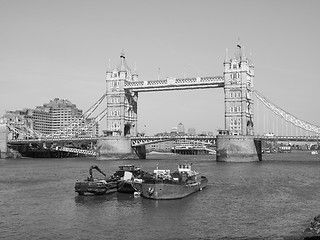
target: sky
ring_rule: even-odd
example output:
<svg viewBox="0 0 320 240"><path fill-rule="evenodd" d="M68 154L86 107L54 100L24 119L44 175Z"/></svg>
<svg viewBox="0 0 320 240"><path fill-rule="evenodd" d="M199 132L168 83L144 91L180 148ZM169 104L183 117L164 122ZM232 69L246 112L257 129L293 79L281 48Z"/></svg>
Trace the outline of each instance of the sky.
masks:
<svg viewBox="0 0 320 240"><path fill-rule="evenodd" d="M160 78L175 77L222 76L226 47L232 57L239 39L246 52L253 62L255 67L254 87L275 104L298 118L316 125L320 125L320 112L317 107L320 85L318 70L320 51L320 0L297 1L293 0L228 0L164 0L160 1L146 0L124 0L120 1L104 0L0 0L0 116L7 110L15 110L40 106L55 98L68 99L84 111L90 108L104 93L106 87L105 80L105 73L110 62L112 68L119 64L121 51L124 51L128 65L133 69L137 69L140 80L157 80L160 71ZM203 89L195 90L139 93L138 108L138 131L144 131L148 134L170 131L173 126L183 123L186 129L195 127L197 132L214 131L224 127L224 96L223 89Z"/></svg>

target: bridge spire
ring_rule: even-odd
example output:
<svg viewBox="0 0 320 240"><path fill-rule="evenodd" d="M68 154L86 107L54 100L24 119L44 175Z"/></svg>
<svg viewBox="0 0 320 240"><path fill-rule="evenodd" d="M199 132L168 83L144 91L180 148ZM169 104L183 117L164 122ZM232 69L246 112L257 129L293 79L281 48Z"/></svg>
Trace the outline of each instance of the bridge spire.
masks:
<svg viewBox="0 0 320 240"><path fill-rule="evenodd" d="M241 45L240 38L238 38L237 49L236 58L238 62L245 61L246 59L244 49L245 48Z"/></svg>
<svg viewBox="0 0 320 240"><path fill-rule="evenodd" d="M111 67L111 60L109 57L108 61L108 65L107 72L112 72Z"/></svg>
<svg viewBox="0 0 320 240"><path fill-rule="evenodd" d="M225 53L225 62L229 62L230 58L229 60L228 53L228 48L226 48Z"/></svg>
<svg viewBox="0 0 320 240"><path fill-rule="evenodd" d="M136 64L135 62L135 67L133 72L132 75L132 80L134 81L138 80L138 74Z"/></svg>
<svg viewBox="0 0 320 240"><path fill-rule="evenodd" d="M127 72L125 71L130 71L130 68L129 68L127 63L125 59L125 55L123 49L120 56L120 63L117 69L119 70L117 71L122 71Z"/></svg>

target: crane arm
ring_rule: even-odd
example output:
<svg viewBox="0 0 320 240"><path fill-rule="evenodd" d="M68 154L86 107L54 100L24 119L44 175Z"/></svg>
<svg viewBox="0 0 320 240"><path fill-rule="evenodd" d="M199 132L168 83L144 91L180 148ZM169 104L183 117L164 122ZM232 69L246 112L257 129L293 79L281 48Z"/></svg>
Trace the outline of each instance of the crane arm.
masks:
<svg viewBox="0 0 320 240"><path fill-rule="evenodd" d="M94 165L90 167L89 172L90 176L90 180L93 180L93 175L92 170L95 169L96 170L106 177L106 174L96 165Z"/></svg>

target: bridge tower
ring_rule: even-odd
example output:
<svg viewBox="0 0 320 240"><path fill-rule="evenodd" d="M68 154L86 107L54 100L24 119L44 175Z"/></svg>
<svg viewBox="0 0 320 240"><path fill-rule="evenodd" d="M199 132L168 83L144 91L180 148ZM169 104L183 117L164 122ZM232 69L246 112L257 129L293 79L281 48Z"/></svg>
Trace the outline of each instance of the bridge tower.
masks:
<svg viewBox="0 0 320 240"><path fill-rule="evenodd" d="M7 145L8 139L8 130L6 125L0 118L0 159L9 157L8 156L8 149Z"/></svg>
<svg viewBox="0 0 320 240"><path fill-rule="evenodd" d="M237 51L233 59L228 59L228 50L226 50L226 58L224 64L224 74L225 84L224 88L225 94L225 129L228 130L231 135L254 135L253 126L253 93L252 93L254 73L254 67L251 61L245 57L244 50L239 43L237 46Z"/></svg>
<svg viewBox="0 0 320 240"><path fill-rule="evenodd" d="M106 129L104 132L105 137L98 140L97 145L98 154L97 158L100 159L129 158L136 158L137 153L140 158L145 158L145 147L143 146L132 149L131 146L131 136L137 136L137 109L138 93L124 88L125 83L130 83L138 81L138 75L136 70L132 71L127 64L123 51L120 56L120 62L117 68L111 70L110 63L106 73L106 96L107 104ZM136 154L133 152L135 149Z"/></svg>
<svg viewBox="0 0 320 240"><path fill-rule="evenodd" d="M226 57L224 63L224 74L225 110L225 131L221 131L219 135L217 135L217 153L216 157L217 161L232 162L244 162L257 161L261 160L261 141L254 139L253 112L253 89L254 67L251 61L246 58L244 50L239 42L237 45L237 50L233 58L229 59L228 54L228 50L226 50Z"/></svg>
<svg viewBox="0 0 320 240"><path fill-rule="evenodd" d="M137 132L137 107L138 93L136 92L134 93L123 89L126 81L129 82L137 81L139 77L135 69L132 73L127 63L125 57L124 53L122 51L120 58L120 63L117 68L111 70L110 66L106 73L106 91L107 107L108 111L106 120L107 122L107 128L106 132L108 136L136 136Z"/></svg>

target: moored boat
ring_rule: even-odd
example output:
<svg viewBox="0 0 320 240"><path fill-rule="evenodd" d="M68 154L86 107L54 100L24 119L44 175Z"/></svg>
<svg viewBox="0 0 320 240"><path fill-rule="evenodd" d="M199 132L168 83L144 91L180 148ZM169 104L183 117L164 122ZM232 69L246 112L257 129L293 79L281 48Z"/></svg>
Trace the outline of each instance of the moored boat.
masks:
<svg viewBox="0 0 320 240"><path fill-rule="evenodd" d="M89 170L89 174L90 176L86 179L82 181L77 181L75 184L75 192L76 192L80 195L100 195L112 193L117 191L117 187L118 179L113 176L109 178L106 177L106 175L98 166L94 165L95 166L91 166ZM93 178L93 174L92 172L93 168L99 172L103 175L105 177L101 179Z"/></svg>
<svg viewBox="0 0 320 240"><path fill-rule="evenodd" d="M205 176L198 176L199 174L191 169L191 164L179 164L177 170L170 174L170 170L162 170L156 169L152 178L146 178L141 181L143 182L136 187L140 189L141 196L146 198L158 200L172 199L176 199L183 198L206 187L208 181Z"/></svg>
<svg viewBox="0 0 320 240"><path fill-rule="evenodd" d="M139 183L143 180L140 179L144 176L145 172L140 169L142 168L136 167L133 165L121 165L117 171L115 172L113 176L118 179L118 183L117 188L118 192L127 193L132 193L132 194L137 191L136 187L135 187L134 183Z"/></svg>

